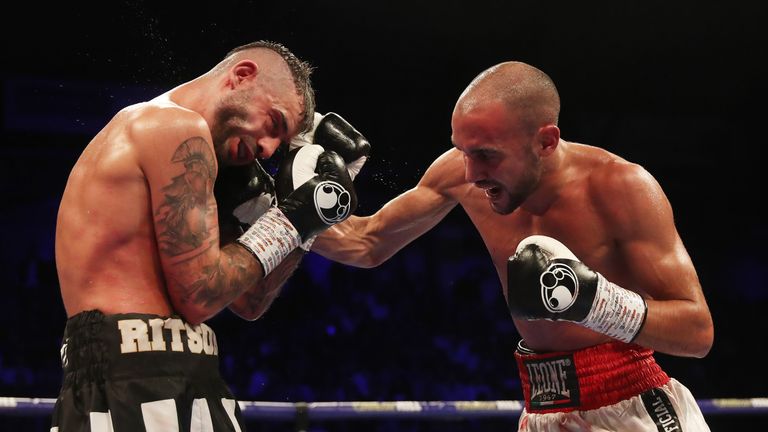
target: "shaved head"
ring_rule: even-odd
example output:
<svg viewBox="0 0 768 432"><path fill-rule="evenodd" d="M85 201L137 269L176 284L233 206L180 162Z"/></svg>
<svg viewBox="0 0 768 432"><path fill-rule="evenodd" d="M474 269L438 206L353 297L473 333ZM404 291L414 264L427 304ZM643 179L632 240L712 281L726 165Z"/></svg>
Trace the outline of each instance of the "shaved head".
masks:
<svg viewBox="0 0 768 432"><path fill-rule="evenodd" d="M524 126L534 131L543 125L550 124L557 125L560 108L560 99L555 85L549 76L540 70L530 65L520 62L509 61L495 65L479 74L468 86L461 95L456 105L455 111L459 113L467 113L478 107L491 102L502 102L524 122Z"/></svg>

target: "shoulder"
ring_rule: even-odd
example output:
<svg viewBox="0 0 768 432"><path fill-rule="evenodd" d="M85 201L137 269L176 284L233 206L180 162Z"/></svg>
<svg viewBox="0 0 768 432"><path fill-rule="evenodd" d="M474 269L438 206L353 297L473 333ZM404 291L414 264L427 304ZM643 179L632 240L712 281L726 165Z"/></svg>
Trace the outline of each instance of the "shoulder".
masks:
<svg viewBox="0 0 768 432"><path fill-rule="evenodd" d="M621 196L639 196L652 198L653 194L661 193L661 187L652 174L640 164L630 162L618 157L607 157L603 160L599 161L591 171L589 176L590 190L594 191L597 198L611 198Z"/></svg>
<svg viewBox="0 0 768 432"><path fill-rule="evenodd" d="M604 150L596 150L596 156L589 171L588 180L588 188L590 196L598 209L610 220L625 221L645 217L651 218L671 210L666 196L661 186L657 180L646 168L639 164L631 162Z"/></svg>
<svg viewBox="0 0 768 432"><path fill-rule="evenodd" d="M184 161L195 160L203 161L214 178L217 167L210 130L205 120L200 114L172 103L154 100L149 102L128 107L121 114L125 116L125 132L137 157L140 166L149 176L153 171L156 175L159 171L167 168L168 164L184 163Z"/></svg>
<svg viewBox="0 0 768 432"><path fill-rule="evenodd" d="M438 157L429 167L419 183L420 186L426 186L431 188L444 195L453 195L457 189L467 185L464 174L465 172L463 156L460 151L453 148L448 150Z"/></svg>
<svg viewBox="0 0 768 432"><path fill-rule="evenodd" d="M621 195L635 191L644 192L658 187L656 180L642 165L627 160L605 149L584 144L570 142L569 147L569 159L568 166L577 168L575 176L586 181L590 192L597 198L611 198L617 194Z"/></svg>
<svg viewBox="0 0 768 432"><path fill-rule="evenodd" d="M157 144L166 142L170 144L182 142L197 135L210 142L210 131L204 118L198 113L169 102L150 101L145 103L134 105L123 110L127 120L128 131L138 144L145 143Z"/></svg>

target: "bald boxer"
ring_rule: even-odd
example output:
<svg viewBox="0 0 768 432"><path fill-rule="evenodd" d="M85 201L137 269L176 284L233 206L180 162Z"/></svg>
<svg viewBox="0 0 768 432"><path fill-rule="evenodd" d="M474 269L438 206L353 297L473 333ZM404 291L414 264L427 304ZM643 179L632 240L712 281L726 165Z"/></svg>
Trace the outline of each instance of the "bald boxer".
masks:
<svg viewBox="0 0 768 432"><path fill-rule="evenodd" d="M147 102L123 108L89 143L73 168L61 201L56 230L56 260L62 298L68 315L61 352L64 371L63 383L53 415L51 431L244 431L239 407L219 374L216 334L204 321L226 308L248 320L257 319L270 305L304 253L299 246L355 211L356 196L344 158L312 142L290 152L277 171L277 183L285 185L280 191L257 161L271 157L281 144L315 128L314 95L310 82L311 68L279 43L260 41L235 48L210 71ZM218 198L225 210L219 226ZM234 170L217 181L217 173ZM222 242L219 230L232 239Z"/></svg>
<svg viewBox="0 0 768 432"><path fill-rule="evenodd" d="M562 139L558 125L560 102L556 86L545 73L528 64L511 61L495 65L478 75L459 97L452 115L452 148L436 159L415 187L398 196L369 217L353 217L319 236L312 249L331 259L353 266L370 267L378 265L441 221L457 205L461 205L481 235L495 265L512 318L522 338L516 353L526 406L518 423L521 431L589 430L594 431L705 431L709 430L692 395L682 384L666 375L653 358L654 351L685 357L705 357L713 343L713 322L693 264L675 227L672 208L659 183L646 169L603 149Z"/></svg>

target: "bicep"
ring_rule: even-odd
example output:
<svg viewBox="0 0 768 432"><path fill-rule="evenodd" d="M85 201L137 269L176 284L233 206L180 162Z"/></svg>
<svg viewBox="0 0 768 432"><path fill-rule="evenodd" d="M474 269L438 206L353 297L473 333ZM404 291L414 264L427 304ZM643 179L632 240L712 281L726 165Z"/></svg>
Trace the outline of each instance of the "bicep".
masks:
<svg viewBox="0 0 768 432"><path fill-rule="evenodd" d="M218 262L220 253L215 199L212 192L217 168L212 148L206 139L200 135L180 136L177 132L165 137L160 133L154 136L156 143L146 154L141 163L150 191L153 224L158 253L169 295L176 309L183 313L190 305L206 303L207 282L217 278L219 270Z"/></svg>
<svg viewBox="0 0 768 432"><path fill-rule="evenodd" d="M161 256L173 261L177 261L188 255L198 252L213 240L217 240L216 206L212 191L216 168L212 152L206 140L200 136L189 138L183 141L165 158L159 157L145 164L151 192L153 215L158 246Z"/></svg>
<svg viewBox="0 0 768 432"><path fill-rule="evenodd" d="M712 318L692 261L684 246L675 226L671 205L658 184L648 173L641 172L639 176L629 176L629 181L617 181L613 194L616 202L615 210L607 221L616 235L620 260L623 264L609 279L613 278L624 287L641 293L648 304L647 315L642 329L635 342L666 354L702 357L711 349L713 338Z"/></svg>

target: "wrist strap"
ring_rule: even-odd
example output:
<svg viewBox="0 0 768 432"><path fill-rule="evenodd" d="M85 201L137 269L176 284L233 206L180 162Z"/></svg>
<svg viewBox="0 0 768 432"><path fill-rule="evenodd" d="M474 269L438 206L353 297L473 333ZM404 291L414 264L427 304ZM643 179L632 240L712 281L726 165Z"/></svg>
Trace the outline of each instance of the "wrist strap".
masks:
<svg viewBox="0 0 768 432"><path fill-rule="evenodd" d="M258 258L263 267L265 276L271 272L283 259L301 243L301 238L298 232L283 213L277 207L271 207L241 236L236 240Z"/></svg>
<svg viewBox="0 0 768 432"><path fill-rule="evenodd" d="M631 342L640 330L645 320L647 309L647 305L644 299L638 294L610 282L598 273L598 283L595 298L591 309L586 318L580 323L587 328L625 342Z"/></svg>

